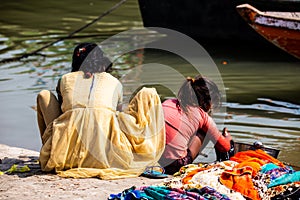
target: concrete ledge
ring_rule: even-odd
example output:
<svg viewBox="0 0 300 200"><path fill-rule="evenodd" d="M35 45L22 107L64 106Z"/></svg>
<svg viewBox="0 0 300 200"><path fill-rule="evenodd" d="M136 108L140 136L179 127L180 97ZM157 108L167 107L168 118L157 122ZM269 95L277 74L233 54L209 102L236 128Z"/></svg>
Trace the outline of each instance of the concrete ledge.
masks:
<svg viewBox="0 0 300 200"><path fill-rule="evenodd" d="M62 178L54 174L42 172L37 161L39 154L39 152L0 144L0 170L4 171L10 168L14 164L23 165L25 164L29 166L30 170L29 172L16 173L0 175L0 199L21 200L34 200L49 199L84 200L82 199L91 200L96 199L98 200L107 199L110 194L115 194L121 192L125 189L135 186L152 185L161 183L164 179L150 179L143 177L132 178L128 179L110 180L103 180L96 178L80 179Z"/></svg>

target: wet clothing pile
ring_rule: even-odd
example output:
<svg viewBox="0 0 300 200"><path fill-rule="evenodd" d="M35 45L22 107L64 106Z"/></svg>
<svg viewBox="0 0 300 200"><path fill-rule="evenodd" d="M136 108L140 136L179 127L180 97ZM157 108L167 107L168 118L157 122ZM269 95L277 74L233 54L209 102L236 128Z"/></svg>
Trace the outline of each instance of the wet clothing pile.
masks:
<svg viewBox="0 0 300 200"><path fill-rule="evenodd" d="M116 195L111 195L108 199L125 199L126 195L133 195L131 193L139 193L143 195L130 199L236 199L241 200L245 199L264 200L295 199L300 199L300 171L297 171L271 156L264 151L260 150L249 150L235 154L230 160L208 164L190 164L183 167L170 179L166 179L161 183L155 186L148 186L137 188L132 188ZM158 198L157 193L161 195Z"/></svg>

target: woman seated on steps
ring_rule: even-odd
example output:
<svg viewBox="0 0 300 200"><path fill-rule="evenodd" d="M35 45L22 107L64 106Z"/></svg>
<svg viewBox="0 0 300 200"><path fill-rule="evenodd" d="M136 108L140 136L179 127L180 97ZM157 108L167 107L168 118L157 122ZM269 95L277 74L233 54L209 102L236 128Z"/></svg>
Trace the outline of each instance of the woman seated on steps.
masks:
<svg viewBox="0 0 300 200"><path fill-rule="evenodd" d="M112 179L139 176L147 166L156 164L164 149L165 143L165 131L162 106L158 94L154 88L142 88L129 103L128 107L123 111L117 111L118 104L122 102L122 84L117 79L107 72L111 69L111 63L108 58L104 56L102 51L95 43L81 43L73 51L72 72L63 75L59 82L57 89L58 93L58 101L53 93L47 90L41 91L37 98L37 113L38 123L42 140L42 147L40 153L40 163L42 171L56 171L60 176L77 178L94 177L99 177L103 179Z"/></svg>

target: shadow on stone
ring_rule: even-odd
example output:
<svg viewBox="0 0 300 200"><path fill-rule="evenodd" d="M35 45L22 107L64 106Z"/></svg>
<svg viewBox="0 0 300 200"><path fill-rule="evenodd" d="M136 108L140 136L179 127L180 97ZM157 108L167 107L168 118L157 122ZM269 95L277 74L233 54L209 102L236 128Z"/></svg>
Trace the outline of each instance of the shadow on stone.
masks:
<svg viewBox="0 0 300 200"><path fill-rule="evenodd" d="M9 175L16 175L21 178L23 178L34 175L43 174L40 167L37 156L18 156L20 157L16 158L5 157L1 159L0 160L0 171L4 172L4 174Z"/></svg>

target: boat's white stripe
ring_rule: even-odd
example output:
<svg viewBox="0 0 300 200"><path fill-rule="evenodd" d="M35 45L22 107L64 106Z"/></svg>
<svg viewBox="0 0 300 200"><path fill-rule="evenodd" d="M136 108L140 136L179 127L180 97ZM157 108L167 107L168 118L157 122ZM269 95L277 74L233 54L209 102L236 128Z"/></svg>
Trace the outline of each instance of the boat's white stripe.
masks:
<svg viewBox="0 0 300 200"><path fill-rule="evenodd" d="M255 19L255 23L262 25L268 26L279 27L286 28L294 30L300 30L300 22L294 21L284 20L271 17L263 16L257 16Z"/></svg>

